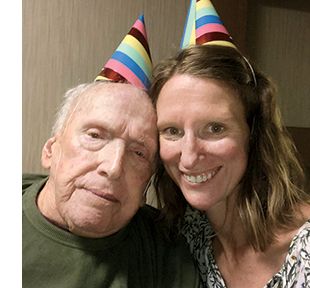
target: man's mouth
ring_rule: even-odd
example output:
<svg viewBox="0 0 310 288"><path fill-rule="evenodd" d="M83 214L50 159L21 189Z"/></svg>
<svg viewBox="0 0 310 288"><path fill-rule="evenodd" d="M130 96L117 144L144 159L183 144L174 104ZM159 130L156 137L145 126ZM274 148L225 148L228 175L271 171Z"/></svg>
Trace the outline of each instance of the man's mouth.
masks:
<svg viewBox="0 0 310 288"><path fill-rule="evenodd" d="M90 192L95 195L101 198L111 202L119 202L112 194L106 193L99 189L88 188L88 189L85 188L86 191Z"/></svg>

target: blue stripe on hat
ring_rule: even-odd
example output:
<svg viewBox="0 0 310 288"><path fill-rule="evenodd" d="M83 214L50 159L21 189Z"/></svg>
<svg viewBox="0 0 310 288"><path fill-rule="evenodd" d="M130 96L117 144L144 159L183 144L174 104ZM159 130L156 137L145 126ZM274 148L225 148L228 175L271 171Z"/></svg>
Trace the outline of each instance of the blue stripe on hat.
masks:
<svg viewBox="0 0 310 288"><path fill-rule="evenodd" d="M208 16L204 16L196 20L196 29L197 29L202 26L206 24L223 24L223 23L219 17L218 16L210 15L206 15Z"/></svg>
<svg viewBox="0 0 310 288"><path fill-rule="evenodd" d="M124 53L119 51L115 51L112 56L111 58L116 60L122 63L130 69L141 81L146 86L144 87L149 87L150 85L150 81L147 76L144 72L135 61L131 59L128 55Z"/></svg>

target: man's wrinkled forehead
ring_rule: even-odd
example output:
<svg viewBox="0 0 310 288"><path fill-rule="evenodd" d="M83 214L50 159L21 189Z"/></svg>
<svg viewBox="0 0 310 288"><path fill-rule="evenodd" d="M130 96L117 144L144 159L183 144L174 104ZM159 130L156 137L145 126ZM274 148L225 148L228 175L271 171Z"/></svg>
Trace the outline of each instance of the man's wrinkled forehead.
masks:
<svg viewBox="0 0 310 288"><path fill-rule="evenodd" d="M82 94L73 104L71 108L71 112L68 118L69 121L78 118L83 115L87 115L89 117L98 117L101 119L103 116L108 122L108 119L123 119L124 121L128 120L143 121L143 126L148 130L149 128L153 129L154 124L156 121L156 113L152 103L148 95L143 91L129 84L117 83L100 83L102 84L91 87Z"/></svg>
<svg viewBox="0 0 310 288"><path fill-rule="evenodd" d="M152 104L150 99L146 92L142 90L137 88L130 84L120 83L103 83L92 87L83 93L80 97L79 102L84 104L82 105L90 105L94 102L96 102L97 98L102 98L99 100L103 103L107 103L112 102L121 106L126 105L133 107L142 108L149 110L152 110Z"/></svg>

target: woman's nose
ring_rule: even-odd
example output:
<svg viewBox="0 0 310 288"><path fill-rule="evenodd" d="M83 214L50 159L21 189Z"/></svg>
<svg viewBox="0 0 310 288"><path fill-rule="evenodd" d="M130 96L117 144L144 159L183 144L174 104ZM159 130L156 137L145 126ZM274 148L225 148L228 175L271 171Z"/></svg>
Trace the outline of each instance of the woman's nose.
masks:
<svg viewBox="0 0 310 288"><path fill-rule="evenodd" d="M194 136L187 136L185 137L184 137L181 149L180 162L181 166L186 169L191 169L195 167L201 157L201 153L199 145L199 140Z"/></svg>
<svg viewBox="0 0 310 288"><path fill-rule="evenodd" d="M118 179L121 175L123 170L124 162L124 157L126 152L126 148L125 144L122 140L118 139L113 139L108 143L104 146L100 152L99 159L99 164L97 168L98 173L109 177L112 179Z"/></svg>

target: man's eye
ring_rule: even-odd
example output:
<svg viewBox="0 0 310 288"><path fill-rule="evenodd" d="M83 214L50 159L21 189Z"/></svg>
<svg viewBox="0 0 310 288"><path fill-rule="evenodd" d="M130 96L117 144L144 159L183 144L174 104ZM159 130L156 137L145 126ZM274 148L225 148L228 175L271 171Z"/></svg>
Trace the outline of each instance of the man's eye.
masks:
<svg viewBox="0 0 310 288"><path fill-rule="evenodd" d="M145 158L145 154L141 151L134 151L137 156L143 158Z"/></svg>
<svg viewBox="0 0 310 288"><path fill-rule="evenodd" d="M100 137L99 133L93 132L89 132L88 134L91 138L96 139L100 138Z"/></svg>
<svg viewBox="0 0 310 288"><path fill-rule="evenodd" d="M80 136L81 146L82 144L84 148L93 151L95 151L102 148L107 142L108 140L108 135L103 130L92 128L82 131Z"/></svg>
<svg viewBox="0 0 310 288"><path fill-rule="evenodd" d="M108 135L103 131L99 129L92 128L87 130L86 129L85 133L90 140L103 139L107 138Z"/></svg>

